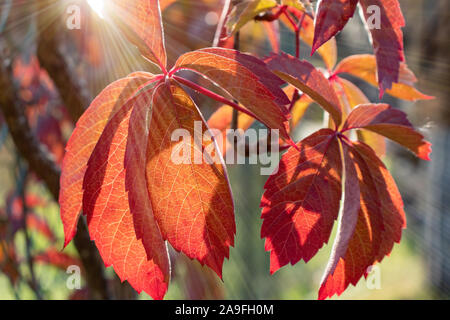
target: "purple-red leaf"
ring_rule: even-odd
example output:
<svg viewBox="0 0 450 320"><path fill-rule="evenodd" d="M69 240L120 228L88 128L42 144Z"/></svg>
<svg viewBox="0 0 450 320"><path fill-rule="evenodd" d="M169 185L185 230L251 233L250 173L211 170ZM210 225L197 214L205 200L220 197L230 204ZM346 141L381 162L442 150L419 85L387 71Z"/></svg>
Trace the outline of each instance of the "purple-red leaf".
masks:
<svg viewBox="0 0 450 320"><path fill-rule="evenodd" d="M380 91L380 97L387 90L391 89L393 84L398 82L400 73L400 63L404 61L403 42L403 34L401 28L405 26L405 22L403 16L398 0L360 0L360 4L366 20L370 23L369 28L371 35L372 43L377 62L378 80ZM372 25L371 16L377 14L377 10L380 10L380 17L373 17L381 19L380 25ZM379 8L371 12L370 8Z"/></svg>
<svg viewBox="0 0 450 320"><path fill-rule="evenodd" d="M344 28L349 19L353 16L359 0L322 0L319 5L315 19L315 24L314 39L312 49L313 53L321 46L328 41Z"/></svg>
<svg viewBox="0 0 450 320"><path fill-rule="evenodd" d="M342 60L336 67L334 74L337 75L341 73L347 73L366 81L373 86L377 86L377 66L376 57L373 55L365 55L352 55ZM417 81L417 79L412 71L407 67L406 63L400 63L398 83L393 83L392 88L387 90L386 93L400 99L411 101L424 100L429 100L434 98L418 91L414 86Z"/></svg>
<svg viewBox="0 0 450 320"><path fill-rule="evenodd" d="M408 148L420 158L426 160L430 160L429 156L431 152L431 144L425 140L423 135L414 130L405 113L399 110L391 108L388 104L370 104L366 105L361 105L353 110L348 117L342 131L353 129L364 129L369 130L384 136Z"/></svg>

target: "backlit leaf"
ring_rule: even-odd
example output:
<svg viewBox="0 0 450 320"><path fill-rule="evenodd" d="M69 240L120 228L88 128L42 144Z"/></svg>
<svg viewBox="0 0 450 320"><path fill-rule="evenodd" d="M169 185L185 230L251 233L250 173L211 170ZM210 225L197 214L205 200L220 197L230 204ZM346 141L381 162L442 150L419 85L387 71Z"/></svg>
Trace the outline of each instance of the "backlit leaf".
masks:
<svg viewBox="0 0 450 320"><path fill-rule="evenodd" d="M189 257L207 265L221 277L223 260L229 257L229 247L234 245L235 224L233 202L225 168L219 152L216 158L221 162L209 164L208 161L215 160L204 150L208 146L202 142L202 137L195 136L195 130L199 131L202 136L207 129L206 124L192 100L178 85L173 84L169 87L165 85L160 87L155 97L150 125L151 130L148 140L146 174L148 191L152 205L153 212L163 236L175 249L184 253ZM173 141L170 134L178 129L184 130L191 134L180 141ZM188 162L178 163L173 161L173 154L179 155L189 151ZM205 160L195 162L203 155Z"/></svg>
<svg viewBox="0 0 450 320"><path fill-rule="evenodd" d="M288 112L286 105L290 102L280 87L284 82L269 71L264 63L256 57L233 50L217 48L207 48L184 54L178 60L176 64L177 68L195 71L218 85L230 94L230 95L258 117L257 119L272 129L279 129L281 138L291 141L287 132L287 118Z"/></svg>
<svg viewBox="0 0 450 320"><path fill-rule="evenodd" d="M278 5L275 0L232 0L232 9L228 17L227 24L227 31L228 35L230 35L242 28L246 24L250 21L254 19L257 15L261 13L271 9Z"/></svg>
<svg viewBox="0 0 450 320"><path fill-rule="evenodd" d="M353 55L342 60L336 67L335 74L347 73L366 81L373 86L377 86L377 65L375 56L371 55ZM417 90L414 86L417 80L412 71L407 66L405 63L401 63L400 66L398 83L393 83L392 88L385 92L397 98L410 101L425 100L433 99L433 97L423 94Z"/></svg>
<svg viewBox="0 0 450 320"><path fill-rule="evenodd" d="M364 129L369 130L384 136L400 144L409 149L420 158L426 160L430 160L429 156L431 152L431 144L424 140L423 135L414 130L405 113L397 109L393 109L389 105L383 104L369 104L367 105L361 105L352 111L343 127L343 131L354 129Z"/></svg>
<svg viewBox="0 0 450 320"><path fill-rule="evenodd" d="M322 73L316 69L313 65L306 61L302 61L284 53L280 55L271 55L266 61L267 65L274 73L287 82L291 84L309 96L325 109L331 116L338 127L342 120L342 113L339 100L332 86Z"/></svg>
<svg viewBox="0 0 450 320"><path fill-rule="evenodd" d="M129 100L111 119L106 126L89 160L83 183L83 212L87 217L90 236L95 243L106 266L113 266L115 271L122 281L127 280L139 294L143 290L155 299L162 299L167 289L170 275L170 268L166 246L154 218L149 211L145 217L146 229L152 231L145 239L140 240L135 229L135 220L141 218L132 216L130 206L131 202L126 187L126 170L124 165L127 143L127 139L130 123L129 121L134 105L148 102L139 95L136 99ZM151 247L145 247L148 237L152 237ZM148 88L145 94L149 94L154 89Z"/></svg>
<svg viewBox="0 0 450 320"><path fill-rule="evenodd" d="M340 295L350 284L356 285L360 278L369 273L369 267L380 261L391 252L394 244L401 240L402 229L406 227L406 221L401 197L393 179L384 165L367 145L357 142L346 148L347 158L352 159L357 173L361 195L361 204L356 225L351 240L340 247L339 255L334 270L326 274L322 282L319 292L319 299L324 299L336 294Z"/></svg>
<svg viewBox="0 0 450 320"><path fill-rule="evenodd" d="M76 232L77 223L82 206L82 196L83 192L82 185L87 166L87 163L107 123L139 88L151 79L142 75L141 77L128 77L117 81L111 84L103 90L91 104L79 120L75 129L66 146L66 153L63 161L61 178L60 182L61 186L59 198L60 210L64 228L65 238L65 246L71 241Z"/></svg>
<svg viewBox="0 0 450 320"><path fill-rule="evenodd" d="M315 19L315 24L314 39L312 47L312 52L314 52L325 43L328 41L344 28L349 19L353 16L359 0L322 0L320 1Z"/></svg>
<svg viewBox="0 0 450 320"><path fill-rule="evenodd" d="M114 20L114 23L118 26L128 39L132 43L137 46L141 53L145 57L162 68L166 67L167 60L164 42L164 37L159 0L145 0L147 1L135 0L122 1L120 0L112 0L106 7Z"/></svg>
<svg viewBox="0 0 450 320"><path fill-rule="evenodd" d="M368 23L373 47L376 58L377 66L378 81L380 90L380 97L387 90L392 88L393 83L398 82L400 74L400 63L404 61L403 42L403 34L401 28L405 26L405 22L403 16L398 0L360 0L360 4L365 17ZM381 21L379 26L372 24L372 16L377 14L378 9L380 12L380 17ZM377 10L371 11L371 9L377 8Z"/></svg>
<svg viewBox="0 0 450 320"><path fill-rule="evenodd" d="M338 217L341 194L341 181L342 167L338 142L332 130L323 129L298 143L299 151L293 148L283 155L277 172L268 179L265 186L266 190L261 201L263 223L260 237L266 238L265 249L270 252L271 261L270 272L273 273L288 263L295 264L302 258L305 262L310 260L324 244L328 242L334 222Z"/></svg>

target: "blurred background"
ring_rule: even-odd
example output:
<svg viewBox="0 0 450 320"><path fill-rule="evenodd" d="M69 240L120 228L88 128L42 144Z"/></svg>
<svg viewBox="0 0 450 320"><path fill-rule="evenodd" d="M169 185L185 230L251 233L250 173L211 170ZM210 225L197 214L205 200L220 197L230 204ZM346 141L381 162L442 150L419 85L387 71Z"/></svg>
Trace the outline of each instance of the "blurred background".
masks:
<svg viewBox="0 0 450 320"><path fill-rule="evenodd" d="M134 71L153 69L121 35L117 29L102 18L101 0L86 1L44 0L0 0L0 50L2 65L0 71L0 165L0 299L77 299L107 297L149 299L145 293L137 295L125 284L120 283L111 268L103 270L90 240L79 236L63 251L63 230L56 201L58 168L62 160L65 144L73 129L74 122L97 94L109 83ZM391 255L376 267L370 281L361 280L356 287L350 287L339 299L449 299L450 292L450 168L447 164L450 160L450 73L449 66L450 2L446 0L400 0L407 24L404 30L407 64L419 80L417 87L423 93L435 96L435 101L405 102L386 95L382 100L405 111L413 123L433 144L432 162L421 161L395 145L389 144L384 161L393 174L405 202L408 225L401 243L395 246ZM224 283L207 269L172 250L173 274L166 299L316 299L320 281L331 247L326 245L310 262L284 267L273 276L269 275L269 254L264 251L264 241L260 239L261 222L259 205L266 176L260 176L260 167L253 165L240 165L228 167L236 208L237 237L229 260L224 263ZM161 2L170 65L181 53L212 45L223 6L223 0L180 0ZM360 18L356 15L337 38L339 60L353 54L373 52ZM262 22L251 22L240 30L240 49L262 57L273 51ZM89 261L90 268L99 264L98 279L103 278L111 286L109 292L81 267L81 290L69 289L66 284L69 274L65 272L70 265L82 266ZM298 141L323 124L323 112L312 106L291 135ZM279 27L282 50L294 55L295 47L294 34L281 23ZM191 92L206 118L219 108L220 104ZM378 90L355 78L349 78L374 102L378 102ZM310 48L303 42L300 55L318 66L324 66L320 57L309 57ZM80 28L71 29L65 24L78 10L80 15ZM51 155L51 171L45 159L38 159L40 151ZM67 108L67 104L83 106L79 108ZM30 140L37 149L29 148ZM12 117L20 120L13 124ZM27 161L20 155L28 155ZM87 284L95 284L89 290Z"/></svg>

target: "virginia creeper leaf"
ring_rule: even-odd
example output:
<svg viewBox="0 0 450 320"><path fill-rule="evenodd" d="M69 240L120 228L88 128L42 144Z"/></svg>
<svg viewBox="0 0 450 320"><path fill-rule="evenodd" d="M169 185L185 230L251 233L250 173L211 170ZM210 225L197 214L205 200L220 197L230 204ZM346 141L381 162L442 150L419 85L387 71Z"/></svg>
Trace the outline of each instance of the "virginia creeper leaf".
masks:
<svg viewBox="0 0 450 320"><path fill-rule="evenodd" d="M257 116L260 121L270 128L280 130L280 136L286 140L291 141L287 132L287 119L288 111L285 106L290 102L280 87L284 82L269 71L264 63L256 57L233 50L218 48L208 48L187 53L181 56L176 63L177 68L195 71L220 86L238 101Z"/></svg>
<svg viewBox="0 0 450 320"><path fill-rule="evenodd" d="M312 51L313 53L321 46L332 38L345 27L348 21L354 14L359 0L321 0L319 3L315 20L315 24L314 39L312 47Z"/></svg>
<svg viewBox="0 0 450 320"><path fill-rule="evenodd" d="M314 20L308 15L301 11L297 10L294 8L289 8L288 11L294 15L299 21L302 21L300 33L300 39L306 44L312 48L314 37ZM320 48L318 48L317 52L322 58L328 70L332 70L337 62L337 47L336 40L333 38L327 42L323 44ZM294 28L287 18L282 14L279 19L288 28L292 31L295 31Z"/></svg>
<svg viewBox="0 0 450 320"><path fill-rule="evenodd" d="M238 31L246 24L250 21L254 19L257 15L261 13L269 10L277 6L277 2L274 0L232 0L233 7L228 17L227 24L227 33L229 36Z"/></svg>
<svg viewBox="0 0 450 320"><path fill-rule="evenodd" d="M111 119L106 126L93 151L89 160L83 183L83 210L87 217L90 236L95 243L106 266L113 266L115 271L122 281L127 280L137 292L145 291L155 299L162 299L167 289L170 273L170 265L166 246L155 220L150 211L145 217L146 230L152 233L146 236L152 238L151 243L140 240L137 236L135 228L135 218L131 212L129 194L126 188L126 170L124 166L131 113L136 104L148 104L141 94L134 99L130 99ZM147 88L143 95L149 94L154 88Z"/></svg>
<svg viewBox="0 0 450 320"><path fill-rule="evenodd" d="M342 144L345 173L345 192L343 204L343 210L339 219L337 234L335 239L330 257L324 274L323 279L327 280L335 271L340 259L344 258L350 242L354 234L358 219L358 214L360 210L360 191L358 175L352 158L350 156L347 144Z"/></svg>
<svg viewBox="0 0 450 320"><path fill-rule="evenodd" d="M371 55L353 55L342 60L336 67L334 74L337 75L341 73L347 73L366 81L373 86L377 86L377 65L375 56ZM401 63L399 73L398 83L392 83L392 89L385 90L387 93L394 97L409 101L426 100L433 99L433 97L425 95L417 90L414 85L417 81L417 79L411 70L407 67L406 63Z"/></svg>
<svg viewBox="0 0 450 320"><path fill-rule="evenodd" d="M334 222L338 216L341 193L341 179L342 167L338 142L333 130L323 129L298 143L299 151L291 147L282 157L277 173L269 177L265 186L266 190L261 201L263 223L260 237L266 238L265 249L270 252L271 260L270 272L273 273L288 263L295 264L302 258L305 262L310 260L324 244L328 242Z"/></svg>
<svg viewBox="0 0 450 320"><path fill-rule="evenodd" d="M280 55L271 55L266 61L268 67L277 75L282 79L296 87L309 96L325 109L331 116L337 126L341 125L342 117L342 113L339 100L332 86L322 73L316 69L313 65L306 61L301 61L294 57L284 53Z"/></svg>
<svg viewBox="0 0 450 320"><path fill-rule="evenodd" d="M137 46L143 56L162 68L166 68L167 60L164 42L164 37L159 0L132 0L126 1L116 0L112 0L110 9L107 5L108 12L114 20L114 22L121 30L131 43Z"/></svg>
<svg viewBox="0 0 450 320"><path fill-rule="evenodd" d="M376 58L378 74L378 80L380 91L382 97L385 91L392 88L393 83L398 83L400 71L400 63L404 61L403 42L403 34L401 28L405 26L405 22L403 16L398 0L360 0L360 4L366 20L370 23L371 15L377 13L368 9L372 8L380 8L380 17L381 21L379 26L369 26L373 48Z"/></svg>
<svg viewBox="0 0 450 320"><path fill-rule="evenodd" d="M71 241L76 232L77 223L82 205L82 195L83 191L82 186L87 164L93 150L105 127L108 122L131 96L143 85L152 79L141 74L141 76L133 76L121 79L111 84L100 93L81 117L66 146L66 152L62 166L62 172L60 182L61 185L59 197L60 210L65 234L65 246Z"/></svg>
<svg viewBox="0 0 450 320"><path fill-rule="evenodd" d="M353 129L364 129L369 130L384 136L408 148L420 158L426 160L430 160L429 155L431 152L431 144L424 140L423 135L414 130L405 113L399 110L391 108L388 104L369 104L367 105L361 105L353 110L348 117L342 131Z"/></svg>
<svg viewBox="0 0 450 320"><path fill-rule="evenodd" d="M351 146L345 147L346 157L353 160L359 182L361 204L356 225L351 239L346 246L340 246L340 253L335 268L325 275L319 291L319 299L324 299L335 294L339 295L347 288L349 284L356 285L360 278L368 273L368 268L381 260L390 253L395 242L400 242L402 229L406 227L406 221L401 197L394 181L390 174L382 162L368 146L359 142L354 142Z"/></svg>
<svg viewBox="0 0 450 320"><path fill-rule="evenodd" d="M148 190L154 213L163 236L175 249L184 253L189 257L209 266L221 277L223 260L229 257L229 247L234 245L235 228L233 201L224 166L220 153L218 155L219 163L207 163L213 159L205 151L207 145L203 143L202 137L195 136L195 130L199 131L201 135L208 129L196 106L190 97L177 85L173 83L170 87L166 85L161 86L155 97L150 125L151 130L148 140L146 174ZM182 129L191 134L179 141L172 141L170 134L177 129ZM181 154L188 157L186 162L176 163L172 160L173 154ZM205 161L196 161L197 157L204 156Z"/></svg>
<svg viewBox="0 0 450 320"><path fill-rule="evenodd" d="M80 266L82 265L81 261L77 258L54 248L50 248L40 253L33 257L34 261L47 264L53 266L62 270L65 272L69 266L75 265Z"/></svg>

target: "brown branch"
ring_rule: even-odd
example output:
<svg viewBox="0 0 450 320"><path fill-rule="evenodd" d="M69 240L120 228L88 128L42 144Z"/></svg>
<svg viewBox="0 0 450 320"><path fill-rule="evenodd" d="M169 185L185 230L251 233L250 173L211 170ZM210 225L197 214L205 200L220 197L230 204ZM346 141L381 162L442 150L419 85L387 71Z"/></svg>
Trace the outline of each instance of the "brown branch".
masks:
<svg viewBox="0 0 450 320"><path fill-rule="evenodd" d="M37 11L40 14L37 16L38 36L38 41L37 56L41 66L46 70L53 81L73 121L76 122L90 104L91 98L86 86L82 84L81 79L76 79L75 67L68 58L67 60L61 49L61 37L68 37L67 28L63 23L63 18L65 15L64 7L59 0L41 0L36 2Z"/></svg>
<svg viewBox="0 0 450 320"><path fill-rule="evenodd" d="M9 129L10 134L16 147L23 158L27 161L31 171L35 172L45 183L53 196L57 201L59 192L60 170L52 159L33 134L26 117L23 106L18 105L10 67L3 64L8 59L1 59L0 68L0 106ZM94 243L90 241L86 225L84 219L80 219L78 225L78 231L74 239L75 245L78 251L85 270L87 283L90 290L90 298L95 299L109 299L110 295L105 277L103 264Z"/></svg>

